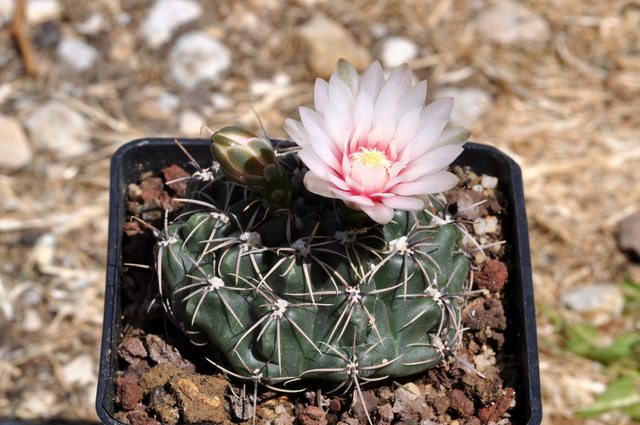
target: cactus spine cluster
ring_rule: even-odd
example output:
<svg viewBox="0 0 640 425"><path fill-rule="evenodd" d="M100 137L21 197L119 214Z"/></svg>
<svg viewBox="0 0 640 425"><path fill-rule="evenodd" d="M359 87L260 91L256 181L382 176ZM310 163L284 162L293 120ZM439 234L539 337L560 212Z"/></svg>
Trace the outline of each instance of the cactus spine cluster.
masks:
<svg viewBox="0 0 640 425"><path fill-rule="evenodd" d="M213 178L192 180L185 213L165 228L158 242L160 286L168 313L193 343L217 349L235 374L270 384L311 377L336 382L339 388L347 389L373 380L410 375L433 367L458 346L461 332L460 313L468 283L469 260L459 251L461 232L454 226L432 218L438 213L435 202L422 212L396 211L393 221L383 226L338 201L309 193L301 183L305 169L293 149L273 149L270 141L238 128L226 128L213 135L211 151L218 162L212 169Z"/></svg>

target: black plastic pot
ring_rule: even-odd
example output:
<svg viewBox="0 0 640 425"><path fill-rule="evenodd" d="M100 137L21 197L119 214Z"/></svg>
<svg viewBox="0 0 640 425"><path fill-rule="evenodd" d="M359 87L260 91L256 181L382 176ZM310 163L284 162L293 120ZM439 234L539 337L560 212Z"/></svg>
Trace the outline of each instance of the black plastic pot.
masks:
<svg viewBox="0 0 640 425"><path fill-rule="evenodd" d="M509 269L509 281L505 288L505 294L511 307L509 313L509 344L516 344L511 349L519 359L518 378L515 384L516 396L516 407L510 412L513 425L540 425L542 418L537 342L529 242L521 170L513 160L493 147L472 143L467 143L463 154L454 163L458 165L467 165L478 174L484 173L498 177L506 200L506 213L503 222L503 232L508 252L504 259ZM115 352L121 337L123 327L121 298L123 224L125 220L125 193L129 183L136 183L142 171L151 171L156 174L169 165L178 164L189 170L188 160L172 139L140 139L122 146L113 156L111 165L109 234L104 319L98 388L96 406L99 418L106 424L121 424L114 419L115 405L115 382L118 369ZM179 139L181 143L200 165L210 163L209 141L200 139Z"/></svg>

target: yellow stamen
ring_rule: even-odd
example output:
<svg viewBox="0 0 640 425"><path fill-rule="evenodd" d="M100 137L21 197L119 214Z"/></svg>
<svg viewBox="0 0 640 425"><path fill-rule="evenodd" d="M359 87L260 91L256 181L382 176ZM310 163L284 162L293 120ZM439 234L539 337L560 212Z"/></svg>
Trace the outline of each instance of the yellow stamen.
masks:
<svg viewBox="0 0 640 425"><path fill-rule="evenodd" d="M382 166L388 171L394 163L388 159L387 155L383 152L375 148L368 148L360 147L358 151L353 153L349 157L351 163L358 161L362 164L369 167L373 172L377 167Z"/></svg>

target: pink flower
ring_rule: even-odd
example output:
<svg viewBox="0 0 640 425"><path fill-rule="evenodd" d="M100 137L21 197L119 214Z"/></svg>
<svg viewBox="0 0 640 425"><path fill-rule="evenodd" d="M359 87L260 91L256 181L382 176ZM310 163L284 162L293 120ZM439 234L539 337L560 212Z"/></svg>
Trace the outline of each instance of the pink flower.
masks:
<svg viewBox="0 0 640 425"><path fill-rule="evenodd" d="M466 129L456 128L443 131L453 107L453 98L439 99L425 107L427 85L425 80L412 87L412 72L406 64L394 70L386 81L379 63L375 61L361 77L350 63L341 58L328 83L320 78L315 81L315 111L305 107L299 109L301 121L286 119L284 129L302 149L297 153L309 170L303 181L307 189L320 195L343 200L350 207L362 210L378 223L385 224L393 218L394 209L412 211L425 209L428 194L438 193L451 188L457 183L457 176L444 170L463 150L462 145L471 135Z"/></svg>

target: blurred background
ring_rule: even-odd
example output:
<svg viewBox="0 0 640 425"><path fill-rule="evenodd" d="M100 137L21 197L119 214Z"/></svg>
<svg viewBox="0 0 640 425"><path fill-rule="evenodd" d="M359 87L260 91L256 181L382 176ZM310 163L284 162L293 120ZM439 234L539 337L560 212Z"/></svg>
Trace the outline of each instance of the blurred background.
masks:
<svg viewBox="0 0 640 425"><path fill-rule="evenodd" d="M533 262L545 424L640 424L640 195L640 3L636 0L420 0L410 1L246 0L0 0L0 422L97 421L94 409L105 278L110 155L126 141L149 136L199 137L202 125L214 130L233 123L259 132L255 108L271 137L283 137L282 122L287 117L297 118L297 106L312 104L314 78L329 76L338 57L348 58L360 71L378 59L387 71L407 61L418 79L429 79L429 99L454 95L456 103L452 121L473 131L472 141L494 145L515 159L523 169Z"/></svg>

